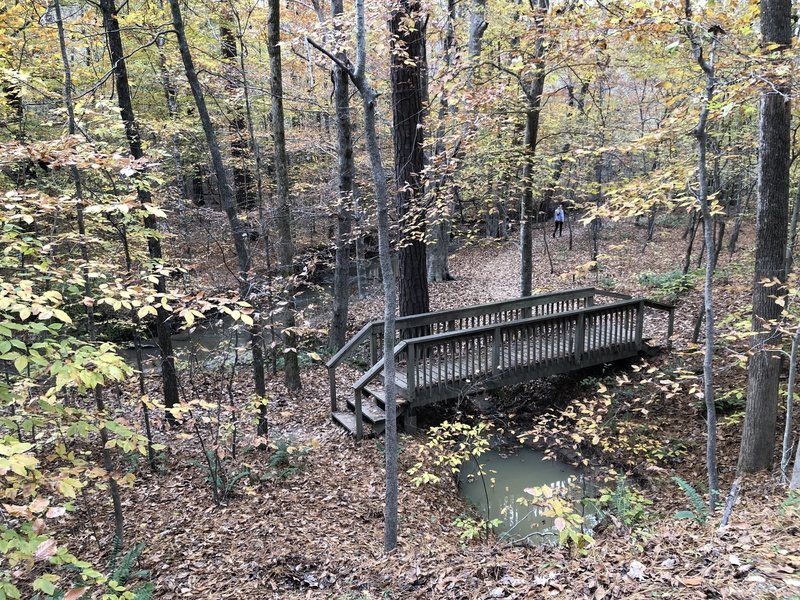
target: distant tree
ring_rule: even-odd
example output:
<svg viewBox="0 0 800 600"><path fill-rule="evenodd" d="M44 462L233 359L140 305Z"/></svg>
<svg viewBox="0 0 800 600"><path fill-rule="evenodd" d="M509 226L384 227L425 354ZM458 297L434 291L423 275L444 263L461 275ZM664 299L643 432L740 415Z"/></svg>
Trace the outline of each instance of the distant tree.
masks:
<svg viewBox="0 0 800 600"><path fill-rule="evenodd" d="M269 53L269 65L272 76L270 79L272 95L272 135L275 146L275 178L277 198L278 256L281 271L287 274L291 272L294 258L294 243L292 239L292 223L291 200L289 196L289 162L286 157L286 126L283 116L283 74L281 62L281 6L279 0L269 0L269 16L267 20L267 49ZM297 358L297 335L294 330L295 324L294 303L290 301L283 311L283 345L284 373L287 389L300 390L300 368Z"/></svg>

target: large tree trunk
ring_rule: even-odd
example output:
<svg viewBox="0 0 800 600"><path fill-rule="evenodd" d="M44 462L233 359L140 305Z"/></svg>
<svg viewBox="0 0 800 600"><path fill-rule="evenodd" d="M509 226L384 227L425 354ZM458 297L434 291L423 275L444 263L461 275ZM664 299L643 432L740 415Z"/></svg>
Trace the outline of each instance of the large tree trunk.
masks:
<svg viewBox="0 0 800 600"><path fill-rule="evenodd" d="M399 307L401 316L429 312L428 285L426 271L426 249L424 239L425 214L421 196L422 192L421 174L424 166L422 119L423 115L421 74L424 67L424 24L420 12L421 8L419 0L400 0L398 7L393 11L390 26L392 37L391 68L397 216L400 227L400 247L398 251L400 284Z"/></svg>
<svg viewBox="0 0 800 600"><path fill-rule="evenodd" d="M138 160L144 157L138 125L134 113L125 57L114 0L101 0L100 4L109 50L109 54L114 75L120 112L131 155ZM169 409L179 404L177 377L170 328L168 324L169 312L159 303L156 307L156 330L161 359L161 369L164 398L168 421L173 422L174 418ZM148 252L151 261L157 265L161 263L163 257L156 217L150 211L145 211L144 224L147 237ZM145 186L137 186L137 197L142 207L151 203L151 194ZM155 287L157 294L166 294L166 278L159 268Z"/></svg>
<svg viewBox="0 0 800 600"><path fill-rule="evenodd" d="M286 152L285 127L283 101L283 87L280 42L280 0L269 0L268 33L268 51L270 59L272 106L272 122L275 152L275 167L276 179L278 246L280 267L282 271L287 273L291 271L294 257L294 248L291 229L291 208L289 190L288 163ZM284 330L283 334L285 367L284 372L287 389L298 390L301 386L297 353L296 349L297 337L294 332L295 318L293 303L289 302L283 313Z"/></svg>
<svg viewBox="0 0 800 600"><path fill-rule="evenodd" d="M788 81L773 81L761 98L757 205L756 210L756 241L752 323L754 338L752 352L748 365L748 387L746 412L738 465L739 473L769 469L773 464L775 441L780 364L778 350L780 343L780 332L773 324L781 316L781 309L773 297L777 290L774 285L764 286L762 280L785 281L788 216L789 175L791 141L790 132L791 112ZM761 26L764 45L777 44L783 49L791 46L791 0L761 0Z"/></svg>
<svg viewBox="0 0 800 600"><path fill-rule="evenodd" d="M334 64L332 73L337 130L337 167L339 194L336 215L336 252L333 291L333 311L329 339L329 348L333 353L343 346L346 340L346 336L350 289L350 262L352 220L350 206L352 201L354 166L349 99L349 74L342 66ZM335 30L338 35L341 26L338 21L343 13L343 0L332 0L331 9ZM343 52L338 52L337 55L341 61L346 58Z"/></svg>

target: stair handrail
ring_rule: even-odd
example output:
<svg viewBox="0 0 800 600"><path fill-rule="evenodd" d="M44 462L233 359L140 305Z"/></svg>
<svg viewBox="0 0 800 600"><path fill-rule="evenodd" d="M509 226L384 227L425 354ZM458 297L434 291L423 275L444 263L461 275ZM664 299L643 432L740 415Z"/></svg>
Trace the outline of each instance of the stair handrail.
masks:
<svg viewBox="0 0 800 600"><path fill-rule="evenodd" d="M337 411L335 370L340 363L351 356L361 344L365 342L369 336L370 340L373 336L373 331L376 326L376 321L369 321L330 359L327 361L326 366L328 370L331 408L332 412Z"/></svg>

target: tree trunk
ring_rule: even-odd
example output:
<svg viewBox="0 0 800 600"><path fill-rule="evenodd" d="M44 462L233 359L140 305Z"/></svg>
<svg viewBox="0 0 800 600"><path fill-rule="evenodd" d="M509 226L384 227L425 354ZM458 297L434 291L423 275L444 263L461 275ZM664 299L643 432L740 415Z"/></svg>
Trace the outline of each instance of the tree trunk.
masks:
<svg viewBox="0 0 800 600"><path fill-rule="evenodd" d="M787 277L792 270L793 266L793 256L796 243L798 227L798 222L800 215L800 185L798 185L794 199L792 209L790 222L787 239L787 244L785 260Z"/></svg>
<svg viewBox="0 0 800 600"><path fill-rule="evenodd" d="M400 288L399 305L401 316L429 312L428 286L426 270L426 249L424 239L425 214L422 202L422 189L421 174L424 168L423 140L422 71L424 64L424 24L420 13L421 9L419 0L400 0L397 9L393 11L390 26L392 36L391 69L396 192L396 205L400 234L400 246L398 251Z"/></svg>
<svg viewBox="0 0 800 600"><path fill-rule="evenodd" d="M542 36L545 16L549 7L549 0L536 0L536 27L541 35L536 43L535 54L536 72L529 88L524 90L527 101L524 150L525 156L522 173L523 192L520 213L520 296L530 296L532 291L532 232L535 220L533 201L533 186L532 175L533 161L537 145L542 96L544 89L545 77L544 60L545 46Z"/></svg>
<svg viewBox="0 0 800 600"><path fill-rule="evenodd" d="M226 215L231 231L239 269L238 278L240 298L247 300L251 293L250 269L251 265L246 227L238 215L235 195L227 175L219 144L207 107L204 94L196 72L186 36L180 8L179 0L169 0L173 19L173 23L186 75L200 119L217 182L221 206ZM256 389L264 388L263 355L260 340L260 326L257 319L250 329L251 346L253 355L253 366ZM262 403L257 431L262 434L266 431L266 407Z"/></svg>
<svg viewBox="0 0 800 600"><path fill-rule="evenodd" d="M434 186L434 218L428 229L427 268L428 282L445 282L453 279L449 271L449 257L451 230L451 224L454 208L453 199L441 199L440 195L449 176L446 172L448 159L443 139L445 134L444 122L448 114L454 109L448 105L447 94L442 94L438 111L439 126L436 132L436 141L434 145L434 155L440 168L444 170L439 185ZM455 43L455 33L454 29L456 0L447 0L447 18L443 49L445 66L449 70L453 64L453 51ZM429 104L429 96L426 84L425 95L425 104Z"/></svg>
<svg viewBox="0 0 800 600"><path fill-rule="evenodd" d="M794 392L797 376L797 368L798 352L800 349L800 328L798 328L792 339L790 358L790 365L787 384L786 405L784 431L781 452L781 460L780 464L782 476L788 479L788 468L793 447L792 442L792 436L794 404Z"/></svg>
<svg viewBox="0 0 800 600"><path fill-rule="evenodd" d="M775 81L763 94L761 99L757 205L756 210L756 240L752 322L754 337L752 352L748 365L748 388L746 412L738 465L740 474L772 468L774 456L780 365L776 350L780 345L780 331L773 324L781 315L781 308L772 296L778 291L776 287L762 285L763 280L784 282L785 278L785 254L787 245L791 108L789 101L790 88L787 81ZM780 49L791 46L791 0L762 0L760 5L763 45L778 44ZM782 51L775 55L781 60Z"/></svg>
<svg viewBox="0 0 800 600"><path fill-rule="evenodd" d="M272 109L272 122L275 152L275 166L276 180L278 244L280 268L285 273L291 272L294 256L294 248L291 229L291 202L289 191L288 162L286 152L285 129L283 102L283 86L280 41L280 0L269 0L268 33L268 51L270 58ZM284 371L286 385L289 390L299 390L301 386L297 350L296 352L297 337L294 331L295 317L293 302L289 302L283 313L283 333L285 366Z"/></svg>
<svg viewBox="0 0 800 600"><path fill-rule="evenodd" d="M719 489L716 456L716 410L714 402L713 371L714 335L715 327L713 307L713 276L715 264L713 232L714 234L713 218L708 201L708 185L706 167L706 144L707 138L705 129L708 113L708 104L713 97L714 85L714 77L712 73L709 77L706 102L702 110L701 125L695 130L698 143L698 168L699 190L698 196L703 220L705 241L707 248L704 281L704 295L705 335L703 369L703 391L706 408L707 434L706 461L709 489L709 511L714 512L718 497Z"/></svg>
<svg viewBox="0 0 800 600"><path fill-rule="evenodd" d="M223 3L222 8L220 31L221 54L223 65L226 70L225 85L228 98L230 146L234 192L238 209L245 210L252 208L255 204L250 196L250 190L253 178L247 164L248 154L248 142L245 135L246 126L239 99L239 85L236 61L239 52L235 33L231 27L233 20L232 9L227 3Z"/></svg>
<svg viewBox="0 0 800 600"><path fill-rule="evenodd" d="M337 131L337 169L339 192L336 215L336 251L333 290L333 311L329 339L329 348L333 353L343 346L346 340L350 290L350 262L352 220L350 206L352 201L354 166L349 97L349 73L341 66L334 64L332 73ZM343 12L343 0L331 0L331 11L335 30L338 35L341 28L339 21ZM344 52L337 52L339 60L345 60Z"/></svg>
<svg viewBox="0 0 800 600"><path fill-rule="evenodd" d="M116 84L118 103L130 152L134 159L138 160L144 157L138 125L134 113L125 57L114 0L101 0L100 4L109 50L109 54ZM171 338L171 332L168 323L169 313L159 302L156 307L156 330L161 359L161 368L164 402L167 411L166 415L169 422L174 423L175 419L170 409L179 403L177 376ZM157 227L157 218L146 210L143 219L147 237L148 253L151 261L157 265L161 265L163 255ZM152 200L149 190L143 186L137 186L137 197L141 206L146 207ZM166 278L159 268L155 288L158 294L166 294Z"/></svg>
<svg viewBox="0 0 800 600"><path fill-rule="evenodd" d="M706 159L708 138L706 130L710 107L714 94L716 82L714 61L717 38L715 33L712 37L708 58L704 57L703 48L696 39L690 4L686 1L687 33L690 40L694 56L706 79L705 94L701 108L698 123L693 133L697 141L698 192L697 196L704 227L704 237L707 248L704 282L704 310L706 322L703 367L703 394L706 411L707 429L706 462L709 492L709 511L713 513L718 499L719 489L716 455L716 412L714 396L713 363L715 325L713 307L714 242L714 223L709 197L709 179Z"/></svg>
<svg viewBox="0 0 800 600"><path fill-rule="evenodd" d="M171 120L176 121L178 116L177 89L173 82L168 69L164 46L166 38L165 35L160 35L157 40L156 44L159 56L159 64L162 88L164 92L167 105L167 109ZM185 176L179 137L177 133L173 133L171 137L172 139L172 148L173 160L175 164L175 184L182 198L190 198L194 199L191 193Z"/></svg>
<svg viewBox="0 0 800 600"><path fill-rule="evenodd" d="M317 45L312 44L340 66L344 66L363 100L364 118L364 131L375 193L378 230L378 245L384 295L384 384L386 429L384 434L385 448L385 480L386 486L385 509L384 550L390 552L397 546L398 506L398 458L397 415L394 349L395 339L396 286L392 266L388 209L388 193L381 153L376 131L376 103L378 95L369 83L366 74L366 37L364 13L364 0L356 0L356 23L357 57L355 68Z"/></svg>
<svg viewBox="0 0 800 600"><path fill-rule="evenodd" d="M470 24L468 48L470 58L475 62L479 57L482 49L482 37L489 24L485 21L486 9L486 0L472 0L472 4L470 18Z"/></svg>
<svg viewBox="0 0 800 600"><path fill-rule="evenodd" d="M113 474L114 470L111 450L108 446L108 428L103 424L99 429L100 439L100 450L112 500L115 528L115 538L120 548L123 544L124 530L124 518L119 487ZM90 264L84 217L84 205L82 181L77 167L73 165L69 169L75 185L75 196L80 253L83 264L83 290L86 298L92 298L92 279L89 274ZM73 137L77 131L74 103L72 93L73 89L69 59L66 44L66 38L61 9L60 0L55 0L54 5L56 16L60 51L64 73L64 102L68 117L68 134ZM86 306L87 327L89 340L93 345L96 341L96 334L93 305L89 302ZM95 403L101 423L105 422L105 410L102 385L96 385L93 390Z"/></svg>

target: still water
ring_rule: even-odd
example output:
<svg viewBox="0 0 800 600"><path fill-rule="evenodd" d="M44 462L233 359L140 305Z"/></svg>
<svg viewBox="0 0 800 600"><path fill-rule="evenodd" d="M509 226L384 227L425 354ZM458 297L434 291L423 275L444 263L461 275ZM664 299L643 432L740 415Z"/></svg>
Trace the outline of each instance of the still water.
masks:
<svg viewBox="0 0 800 600"><path fill-rule="evenodd" d="M544 460L544 453L527 448L518 448L511 450L489 450L478 458L480 469L473 460L463 465L459 477L459 486L463 497L474 506L484 519L491 520L497 518L503 522L494 530L499 539L510 541L528 540L532 543L553 542L557 536L553 524L553 519L542 514L542 508L533 505L534 497L524 489L548 485L557 494L566 493L576 500L580 500L583 479L580 472L568 465L552 460Z"/></svg>

